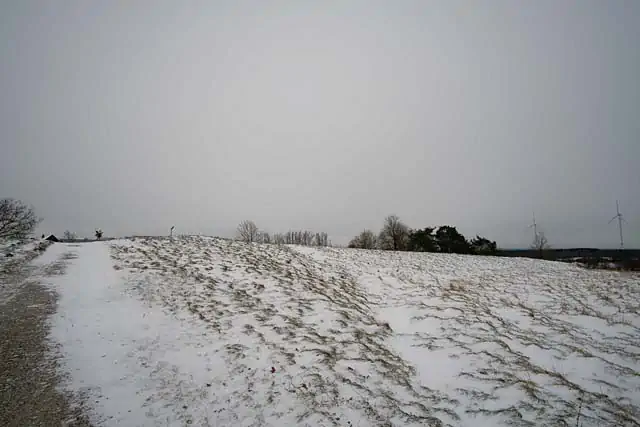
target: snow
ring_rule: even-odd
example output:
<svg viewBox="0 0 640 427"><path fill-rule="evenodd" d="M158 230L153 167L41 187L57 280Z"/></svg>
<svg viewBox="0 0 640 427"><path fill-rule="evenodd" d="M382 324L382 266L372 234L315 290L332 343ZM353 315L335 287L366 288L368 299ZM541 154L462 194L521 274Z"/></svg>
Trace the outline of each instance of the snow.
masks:
<svg viewBox="0 0 640 427"><path fill-rule="evenodd" d="M204 414L191 414L188 405L200 402L207 394L206 379L212 371L220 371L224 361L217 353L216 345L207 341L205 328L192 324L187 327L177 318L168 315L159 307L152 307L129 295L119 274L113 269L108 246L102 243L91 243L71 250L71 254L78 257L77 262L72 262L65 276L54 278L56 288L61 294L58 311L55 317L52 338L62 345L62 352L71 381L67 386L91 397L94 413L94 420L103 422L107 425L150 425L151 420L157 425L180 423L195 416L206 417L206 406L197 407Z"/></svg>
<svg viewBox="0 0 640 427"><path fill-rule="evenodd" d="M58 312L52 320L52 341L58 343L68 378L67 388L86 396L96 424L138 426L172 425L313 426L441 425L468 426L574 424L580 410L581 425L637 425L640 414L640 375L638 371L640 319L637 314L640 275L590 270L564 264L532 260L249 244L204 237L130 239L74 245L56 244L46 252L48 257L62 257L68 265L65 275L50 276L49 283L60 295Z"/></svg>
<svg viewBox="0 0 640 427"><path fill-rule="evenodd" d="M36 262L31 262L43 252L51 243L38 239L32 238L22 241L14 240L4 241L0 241L0 303L4 304L8 303L17 295L19 291L31 276L40 273L37 268L43 264ZM45 254L39 258L46 260L49 255Z"/></svg>

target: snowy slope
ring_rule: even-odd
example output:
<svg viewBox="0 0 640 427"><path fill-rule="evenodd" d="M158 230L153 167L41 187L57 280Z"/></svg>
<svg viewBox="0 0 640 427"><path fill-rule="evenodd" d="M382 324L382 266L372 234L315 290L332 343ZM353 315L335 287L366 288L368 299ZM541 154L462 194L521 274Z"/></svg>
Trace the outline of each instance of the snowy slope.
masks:
<svg viewBox="0 0 640 427"><path fill-rule="evenodd" d="M638 295L640 276L613 272L587 271L571 265L531 260L258 245L203 237L185 237L176 239L140 239L66 246L73 255L65 275L50 279L61 295L52 338L59 343L69 377L68 387L87 396L95 419L105 425L318 426L448 425L481 426L506 425L576 425L577 416L581 425L639 425L640 403Z"/></svg>

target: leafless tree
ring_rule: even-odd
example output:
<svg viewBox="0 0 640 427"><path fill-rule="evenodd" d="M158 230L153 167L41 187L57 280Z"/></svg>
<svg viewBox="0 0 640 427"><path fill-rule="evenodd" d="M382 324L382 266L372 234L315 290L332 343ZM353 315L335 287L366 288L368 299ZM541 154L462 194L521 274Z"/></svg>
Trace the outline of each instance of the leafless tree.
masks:
<svg viewBox="0 0 640 427"><path fill-rule="evenodd" d="M302 232L298 231L291 231L291 230L285 233L285 240L286 244L301 244L302 236Z"/></svg>
<svg viewBox="0 0 640 427"><path fill-rule="evenodd" d="M0 200L0 240L9 239L23 239L31 235L42 218L37 217L33 208L18 200L8 198Z"/></svg>
<svg viewBox="0 0 640 427"><path fill-rule="evenodd" d="M257 242L267 244L271 244L272 240L271 236L268 232L264 231L259 231L256 240Z"/></svg>
<svg viewBox="0 0 640 427"><path fill-rule="evenodd" d="M352 239L348 246L352 248L371 249L376 248L377 243L377 239L373 231L366 229L358 235Z"/></svg>
<svg viewBox="0 0 640 427"><path fill-rule="evenodd" d="M297 232L293 231L290 231L286 233L285 234L287 244L295 244L299 241L299 237Z"/></svg>
<svg viewBox="0 0 640 427"><path fill-rule="evenodd" d="M377 246L377 239L373 231L369 230L364 230L360 235L360 239L361 247L364 249L375 249Z"/></svg>
<svg viewBox="0 0 640 427"><path fill-rule="evenodd" d="M321 233L316 233L314 243L316 246L320 246L324 247L328 246L328 234L325 232L319 232Z"/></svg>
<svg viewBox="0 0 640 427"><path fill-rule="evenodd" d="M103 235L103 231L101 229L97 229L96 228L95 233L96 240L100 240L101 239Z"/></svg>
<svg viewBox="0 0 640 427"><path fill-rule="evenodd" d="M276 233L278 234L274 234L272 240L273 243L278 245L282 245L286 244L286 240L285 235L281 233Z"/></svg>
<svg viewBox="0 0 640 427"><path fill-rule="evenodd" d="M396 251L401 250L405 250L407 245L409 233L409 228L403 223L401 221L397 215L391 215L385 218L384 224L378 239L378 243L381 249L394 250Z"/></svg>
<svg viewBox="0 0 640 427"><path fill-rule="evenodd" d="M66 230L63 234L63 239L66 240L70 240L68 241L75 240L77 237L78 236L74 233L68 230Z"/></svg>
<svg viewBox="0 0 640 427"><path fill-rule="evenodd" d="M266 232L260 233L257 241L264 243L269 243L281 245L286 244L309 246L330 246L330 241L326 232L315 233L308 230L291 230L285 233L277 233L270 235Z"/></svg>
<svg viewBox="0 0 640 427"><path fill-rule="evenodd" d="M308 230L299 230L295 231L289 231L283 234L284 244L293 244L307 246L328 246L328 234L323 232L321 233L314 233Z"/></svg>
<svg viewBox="0 0 640 427"><path fill-rule="evenodd" d="M288 244L295 244L297 241L297 233L293 231L289 231L284 234L285 238L285 243Z"/></svg>
<svg viewBox="0 0 640 427"><path fill-rule="evenodd" d="M314 234L310 231L307 230L300 232L300 244L307 246L311 246L313 244Z"/></svg>
<svg viewBox="0 0 640 427"><path fill-rule="evenodd" d="M240 223L237 229L238 235L239 240L249 243L256 241L259 233L258 227L256 225L253 221L245 220Z"/></svg>
<svg viewBox="0 0 640 427"><path fill-rule="evenodd" d="M546 250L550 248L550 246L546 237L544 233L542 232L538 232L535 236L534 240L532 243L531 248L536 250L539 251L541 259L543 256L544 250Z"/></svg>

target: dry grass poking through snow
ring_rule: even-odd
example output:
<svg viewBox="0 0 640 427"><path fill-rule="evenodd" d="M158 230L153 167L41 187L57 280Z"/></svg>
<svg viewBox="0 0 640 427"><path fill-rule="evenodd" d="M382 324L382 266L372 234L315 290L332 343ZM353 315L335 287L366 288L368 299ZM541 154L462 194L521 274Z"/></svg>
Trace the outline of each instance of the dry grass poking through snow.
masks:
<svg viewBox="0 0 640 427"><path fill-rule="evenodd" d="M160 304L177 315L187 313L191 322L206 326L211 340L219 343L219 351L225 359L224 376L214 369L209 384L216 391L207 420L211 425L246 423L247 408L252 408L253 425L264 425L287 419L306 425L523 425L575 425L580 397L583 401L579 423L584 426L640 425L640 377L638 373L640 322L638 315L640 276L613 272L586 271L570 265L529 260L331 249L297 248L249 244L214 238L186 237L172 241L165 239L140 239L113 243L115 268L123 271L136 294L151 304Z"/></svg>

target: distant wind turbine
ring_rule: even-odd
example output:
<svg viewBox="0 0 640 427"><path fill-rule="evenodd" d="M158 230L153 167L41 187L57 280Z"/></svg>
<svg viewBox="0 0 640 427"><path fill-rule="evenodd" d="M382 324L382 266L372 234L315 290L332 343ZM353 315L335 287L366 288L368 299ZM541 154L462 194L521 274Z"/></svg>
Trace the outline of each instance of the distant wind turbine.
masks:
<svg viewBox="0 0 640 427"><path fill-rule="evenodd" d="M624 249L623 233L622 228L622 224L623 220L626 224L626 220L622 217L624 216L620 213L619 207L619 203L617 199L616 201L616 215L607 223L611 224L614 220L618 220L619 229L620 243L620 250Z"/></svg>

